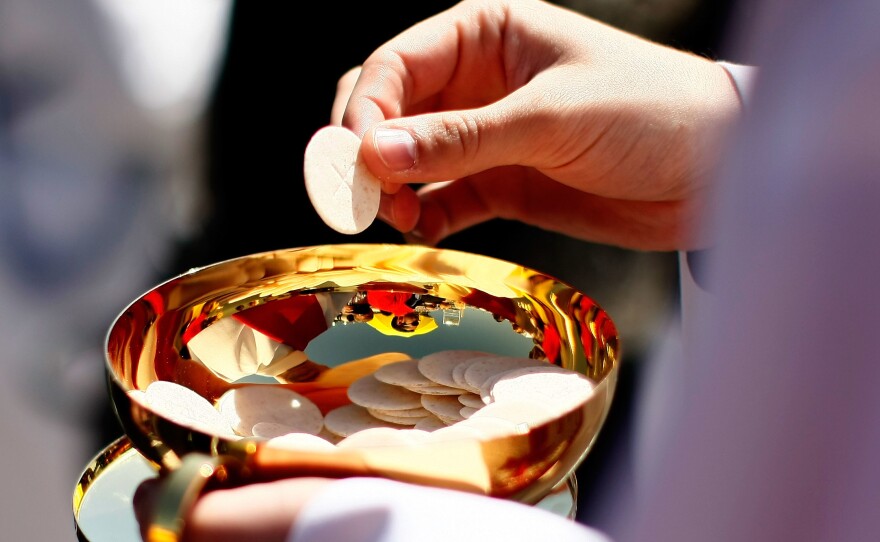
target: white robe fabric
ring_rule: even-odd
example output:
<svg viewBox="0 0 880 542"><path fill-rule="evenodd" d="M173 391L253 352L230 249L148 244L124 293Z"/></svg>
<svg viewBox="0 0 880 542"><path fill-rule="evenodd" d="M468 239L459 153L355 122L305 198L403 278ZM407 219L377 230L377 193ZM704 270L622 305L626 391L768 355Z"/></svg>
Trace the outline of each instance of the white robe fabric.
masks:
<svg viewBox="0 0 880 542"><path fill-rule="evenodd" d="M880 501L880 467L875 460L880 449L879 343L875 329L880 322L880 254L876 239L880 226L880 122L880 3L850 0L831 4L781 1L761 3L762 15L740 40L760 67L741 128L721 172L713 223L716 241L707 258L706 279L713 300L695 305L677 381L677 405L663 414L662 437L639 453L652 456L632 515L614 535L619 540L685 541L873 540L880 536L880 519L874 510Z"/></svg>
<svg viewBox="0 0 880 542"><path fill-rule="evenodd" d="M604 534L543 510L510 501L489 498L452 490L428 488L382 479L354 478L335 482L314 496L301 513L290 537L294 542L385 542L410 541L429 542L474 541L486 542L495 540L524 541L551 540L555 542L611 542Z"/></svg>

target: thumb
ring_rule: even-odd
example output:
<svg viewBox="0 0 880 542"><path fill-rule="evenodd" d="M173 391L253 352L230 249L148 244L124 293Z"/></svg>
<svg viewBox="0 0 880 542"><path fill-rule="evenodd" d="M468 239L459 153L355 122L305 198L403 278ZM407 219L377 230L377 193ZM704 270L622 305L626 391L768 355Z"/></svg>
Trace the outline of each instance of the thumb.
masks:
<svg viewBox="0 0 880 542"><path fill-rule="evenodd" d="M511 95L500 101L482 108L439 112L393 119L379 123L365 133L361 147L361 154L371 172L384 181L399 183L426 183L461 178L495 167L509 165L534 165L537 151L535 144L537 134L546 133L553 121L548 115L535 115L534 105L529 108L521 107Z"/></svg>

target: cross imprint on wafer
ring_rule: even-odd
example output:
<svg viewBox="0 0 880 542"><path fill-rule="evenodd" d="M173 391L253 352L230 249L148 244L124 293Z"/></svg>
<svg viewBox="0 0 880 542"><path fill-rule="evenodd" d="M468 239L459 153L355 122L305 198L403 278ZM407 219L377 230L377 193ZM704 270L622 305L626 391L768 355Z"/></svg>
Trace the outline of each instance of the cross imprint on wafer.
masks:
<svg viewBox="0 0 880 542"><path fill-rule="evenodd" d="M349 163L344 170L341 169L341 165L337 163L332 163L331 165L336 172L343 181L345 181L345 186L349 187L354 183L353 175L349 175L352 171L354 167L354 163Z"/></svg>
<svg viewBox="0 0 880 542"><path fill-rule="evenodd" d="M341 164L335 163L331 163L332 167L337 173L342 181L334 192L332 197L337 200L343 192L350 197L346 198L351 200L352 192L352 187L354 183L354 178L353 173L354 165L353 163L349 163L346 169L342 170Z"/></svg>
<svg viewBox="0 0 880 542"><path fill-rule="evenodd" d="M336 200L340 196L342 191L351 196L352 192L351 186L346 182L342 182L337 188L334 192L333 196Z"/></svg>

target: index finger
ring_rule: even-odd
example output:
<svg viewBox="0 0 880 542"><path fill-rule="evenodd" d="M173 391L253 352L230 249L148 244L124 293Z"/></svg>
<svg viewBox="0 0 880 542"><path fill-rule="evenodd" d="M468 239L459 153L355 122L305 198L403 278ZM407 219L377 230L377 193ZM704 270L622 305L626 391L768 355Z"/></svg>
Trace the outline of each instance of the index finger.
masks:
<svg viewBox="0 0 880 542"><path fill-rule="evenodd" d="M497 61L497 53L489 53L480 35L495 28L500 30L504 14L500 8L465 2L414 25L380 47L364 62L361 73L354 87L341 123L361 137L376 123L410 114L413 106L430 98L445 88L466 62L472 68L485 70L489 60ZM482 46L486 51L473 50ZM468 55L461 54L466 47Z"/></svg>

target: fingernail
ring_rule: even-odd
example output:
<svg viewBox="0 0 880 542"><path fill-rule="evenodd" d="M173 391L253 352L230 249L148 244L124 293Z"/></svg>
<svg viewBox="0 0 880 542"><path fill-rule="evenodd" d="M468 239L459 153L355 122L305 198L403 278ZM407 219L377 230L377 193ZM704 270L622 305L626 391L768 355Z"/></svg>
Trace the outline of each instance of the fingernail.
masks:
<svg viewBox="0 0 880 542"><path fill-rule="evenodd" d="M405 241L409 244L422 245L427 245L426 241L421 231L417 230L413 230L404 234Z"/></svg>
<svg viewBox="0 0 880 542"><path fill-rule="evenodd" d="M412 167L415 163L415 157L416 149L415 142L410 133L404 130L396 129L382 129L380 128L375 131L374 138L376 149L381 159L386 166L393 171L403 171Z"/></svg>

